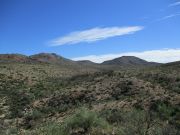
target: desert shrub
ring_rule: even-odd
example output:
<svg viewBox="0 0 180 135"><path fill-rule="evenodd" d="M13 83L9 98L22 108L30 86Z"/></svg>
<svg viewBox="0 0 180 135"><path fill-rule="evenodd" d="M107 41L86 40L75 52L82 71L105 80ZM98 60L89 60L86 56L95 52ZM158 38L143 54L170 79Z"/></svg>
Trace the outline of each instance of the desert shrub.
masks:
<svg viewBox="0 0 180 135"><path fill-rule="evenodd" d="M43 113L36 109L33 110L25 115L25 118L32 119L32 120L36 120L40 118L44 115Z"/></svg>
<svg viewBox="0 0 180 135"><path fill-rule="evenodd" d="M149 121L148 121L146 112L142 110L133 109L133 110L127 112L123 112L122 123L120 124L122 127L121 133L125 134L126 135L130 135L135 134L140 135L144 135L145 133L148 129L148 127Z"/></svg>
<svg viewBox="0 0 180 135"><path fill-rule="evenodd" d="M24 109L31 103L32 99L33 98L29 95L23 92L14 90L15 91L12 91L9 97L9 100L8 101L10 106L9 111L10 109L10 117L14 118L17 117L22 117Z"/></svg>
<svg viewBox="0 0 180 135"><path fill-rule="evenodd" d="M164 124L168 123L167 127L161 126L161 131L164 132L167 128L171 127L173 128L169 128L173 130L172 132L174 132L174 130L180 129L179 119L180 115L180 107L177 105L178 106L172 105L169 103L165 101L157 101L151 106L151 110L152 116L153 118L157 118L161 120Z"/></svg>
<svg viewBox="0 0 180 135"><path fill-rule="evenodd" d="M168 124L165 125L161 128L160 129L161 133L160 131L161 135L179 135L180 133L180 131L176 128Z"/></svg>
<svg viewBox="0 0 180 135"><path fill-rule="evenodd" d="M36 109L33 110L24 114L23 119L23 120L20 124L20 126L24 128L25 129L32 129L36 124L34 123L37 123L39 119L40 119L45 116L44 115L44 114L38 110Z"/></svg>
<svg viewBox="0 0 180 135"><path fill-rule="evenodd" d="M71 134L72 133L76 131L77 130L83 130L80 132L83 132L85 134L89 132L94 128L108 129L109 127L108 123L103 119L98 117L98 115L94 112L88 110L84 108L81 109L75 114L71 117L66 120L64 124L64 131Z"/></svg>
<svg viewBox="0 0 180 135"><path fill-rule="evenodd" d="M106 110L107 109L103 110L100 112L100 116L105 118L109 123L113 124L117 124L121 123L123 118L122 119L123 116L122 111L121 111L117 109L108 109Z"/></svg>
<svg viewBox="0 0 180 135"><path fill-rule="evenodd" d="M176 82L169 87L169 89L173 89L171 90L177 93L180 94L180 81Z"/></svg>
<svg viewBox="0 0 180 135"><path fill-rule="evenodd" d="M151 106L151 110L155 112L158 117L163 120L171 120L172 117L176 116L179 112L179 110L180 112L179 107L172 106L170 103L163 101L157 101Z"/></svg>
<svg viewBox="0 0 180 135"><path fill-rule="evenodd" d="M175 86L171 88L173 89L172 90L177 93L180 94L180 87L178 86L179 87Z"/></svg>
<svg viewBox="0 0 180 135"><path fill-rule="evenodd" d="M110 133L110 127L108 123L103 119L98 117L98 114L89 110L85 108L82 108L79 110L73 115L69 117L61 124L54 123L50 124L47 124L47 125L36 130L35 132L39 134L48 135L76 135L80 134L84 135L88 134L95 135L110 135L107 133ZM105 132L106 134L104 134Z"/></svg>
<svg viewBox="0 0 180 135"><path fill-rule="evenodd" d="M165 120L167 120L172 116L174 112L174 108L169 105L164 103L159 103L161 104L158 104L157 108L158 114L160 117L161 118Z"/></svg>
<svg viewBox="0 0 180 135"><path fill-rule="evenodd" d="M164 129L164 127L160 124L159 123L158 119L151 119L150 113L146 111L138 109L133 109L128 111L122 110L115 109L111 110L104 110L99 114L103 117L110 123L115 127L118 127L116 131L116 134L119 135L156 135L163 135Z"/></svg>
<svg viewBox="0 0 180 135"><path fill-rule="evenodd" d="M59 123L55 123L49 122L51 123L45 123L47 124L43 126L34 130L33 133L35 135L69 135L65 133L64 132L62 128L62 125L58 124Z"/></svg>
<svg viewBox="0 0 180 135"><path fill-rule="evenodd" d="M177 77L176 80L176 82L180 82L180 77Z"/></svg>
<svg viewBox="0 0 180 135"><path fill-rule="evenodd" d="M158 71L148 71L143 74L141 73L140 73L136 76L147 81L149 81L155 85L157 84L160 85L168 90L172 92L175 92L179 94L180 92L179 82L180 78L178 75L179 74L174 75L176 71L175 70L173 74L173 70L168 71L160 70L161 71L156 72Z"/></svg>
<svg viewBox="0 0 180 135"><path fill-rule="evenodd" d="M10 128L5 131L3 131L5 132L1 134L8 135L18 135L19 130L17 128L13 127L14 128Z"/></svg>
<svg viewBox="0 0 180 135"><path fill-rule="evenodd" d="M126 111L115 109L111 110L105 110L101 112L101 116L105 117L108 122L112 124L118 125L119 127L119 134L125 134L125 135L129 134L133 134L139 132L137 133L141 134L143 133L145 129L144 128L144 124L146 120L145 116L145 112L140 110L135 110L135 109L130 111Z"/></svg>
<svg viewBox="0 0 180 135"><path fill-rule="evenodd" d="M52 115L58 112L59 113L65 112L66 111L70 108L71 108L73 107L67 104L61 104L63 105L59 105L55 107L53 106L43 106L40 108L37 109L42 113L47 116L48 115Z"/></svg>
<svg viewBox="0 0 180 135"><path fill-rule="evenodd" d="M29 92L33 94L35 99L38 99L46 95L47 95L46 89L48 88L44 86L43 82L38 82L38 83L31 87L31 88Z"/></svg>
<svg viewBox="0 0 180 135"><path fill-rule="evenodd" d="M108 70L110 71L106 71L105 74L107 74L108 77L110 77L114 75L114 71L112 70Z"/></svg>
<svg viewBox="0 0 180 135"><path fill-rule="evenodd" d="M134 84L130 81L124 81L120 83L116 86L115 85L115 89L114 87L113 90L111 94L113 98L116 98L114 99L118 100L122 97L125 96L129 96L132 92L132 84Z"/></svg>

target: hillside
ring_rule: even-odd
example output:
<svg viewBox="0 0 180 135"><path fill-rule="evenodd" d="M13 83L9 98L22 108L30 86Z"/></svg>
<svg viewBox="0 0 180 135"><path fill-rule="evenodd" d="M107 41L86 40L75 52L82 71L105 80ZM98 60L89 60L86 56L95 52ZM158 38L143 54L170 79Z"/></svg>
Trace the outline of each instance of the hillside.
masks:
<svg viewBox="0 0 180 135"><path fill-rule="evenodd" d="M28 57L34 61L42 62L47 63L53 64L66 65L71 65L75 64L73 65L77 64L75 62L65 58L54 53L38 53L40 54L36 54Z"/></svg>
<svg viewBox="0 0 180 135"><path fill-rule="evenodd" d="M0 54L0 60L1 64L3 62L7 63L10 62L30 62L31 61L27 56L19 54Z"/></svg>
<svg viewBox="0 0 180 135"><path fill-rule="evenodd" d="M30 55L32 56L27 56L19 54L0 54L0 62L8 63L9 62L26 63L47 63L52 64L67 65L71 65L76 64L75 62L60 56L54 53L38 53L40 54Z"/></svg>
<svg viewBox="0 0 180 135"><path fill-rule="evenodd" d="M139 66L152 66L161 65L158 63L148 62L139 58L132 56L121 56L123 57L116 58L112 60L106 61L105 61L101 64L106 65L117 65L126 67Z"/></svg>
<svg viewBox="0 0 180 135"><path fill-rule="evenodd" d="M87 65L98 65L98 64L88 60L83 60L81 61L76 61L80 64Z"/></svg>
<svg viewBox="0 0 180 135"><path fill-rule="evenodd" d="M126 66L139 65L150 65L146 61L133 57L122 57L109 62L110 66L106 66L107 62L103 65L99 64L98 67L89 61L75 62L64 58L55 54L50 54L42 53L33 56L13 55L0 55L0 129L0 134L50 135L131 135L135 133L137 135L167 135L178 135L180 130L180 67L180 63L178 62L165 64L157 66L153 66L129 68L118 67L120 63ZM111 63L117 63L117 67Z"/></svg>

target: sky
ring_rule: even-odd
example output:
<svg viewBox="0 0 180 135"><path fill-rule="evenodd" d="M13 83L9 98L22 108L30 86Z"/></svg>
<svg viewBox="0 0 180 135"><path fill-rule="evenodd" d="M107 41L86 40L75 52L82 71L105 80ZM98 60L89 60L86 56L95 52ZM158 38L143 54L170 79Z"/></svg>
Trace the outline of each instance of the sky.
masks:
<svg viewBox="0 0 180 135"><path fill-rule="evenodd" d="M56 53L64 57L74 60L90 60L98 63L118 57L123 56L136 56L145 60L165 63L180 60L180 0L0 0L0 54L11 53L18 53L28 55L44 52L49 53Z"/></svg>

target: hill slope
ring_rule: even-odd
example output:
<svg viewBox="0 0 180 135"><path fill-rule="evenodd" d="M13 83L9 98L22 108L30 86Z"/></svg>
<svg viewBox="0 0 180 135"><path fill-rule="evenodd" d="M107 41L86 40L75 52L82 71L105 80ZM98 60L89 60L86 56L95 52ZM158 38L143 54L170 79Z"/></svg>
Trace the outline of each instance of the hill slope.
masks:
<svg viewBox="0 0 180 135"><path fill-rule="evenodd" d="M0 62L8 63L9 62L30 62L31 61L28 56L23 55L19 54L0 54Z"/></svg>
<svg viewBox="0 0 180 135"><path fill-rule="evenodd" d="M47 63L54 64L67 65L71 65L76 64L75 62L65 58L54 53L41 53L37 54L34 55L30 56L29 57L29 58L35 61Z"/></svg>
<svg viewBox="0 0 180 135"><path fill-rule="evenodd" d="M91 66L84 66L76 64L73 66L65 65L58 62L62 59L53 54L40 54L29 58L34 62L9 62L0 64L0 134L21 134L34 135L45 134L49 135L53 134L78 135L127 135L136 133L138 135L147 132L146 135L157 134L159 135L170 134L174 135L179 134L180 96L180 66L179 62L172 64L153 67L134 68L118 68L115 70L109 69L111 70L102 70L103 68L96 69ZM69 63L69 61L63 60L63 62ZM99 65L103 67L107 65Z"/></svg>
<svg viewBox="0 0 180 135"><path fill-rule="evenodd" d="M123 56L112 60L106 61L101 64L106 65L112 65L127 66L125 67L130 66L152 66L159 65L158 63L148 62L139 58L138 58L134 56Z"/></svg>
<svg viewBox="0 0 180 135"><path fill-rule="evenodd" d="M98 64L88 60L83 60L81 61L77 61L77 63L85 65L98 65Z"/></svg>

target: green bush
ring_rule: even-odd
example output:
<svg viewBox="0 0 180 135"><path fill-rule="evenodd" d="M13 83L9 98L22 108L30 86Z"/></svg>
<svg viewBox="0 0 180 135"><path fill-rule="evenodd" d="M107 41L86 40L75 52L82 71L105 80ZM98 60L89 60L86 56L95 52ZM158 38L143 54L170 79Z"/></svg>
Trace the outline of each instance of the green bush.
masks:
<svg viewBox="0 0 180 135"><path fill-rule="evenodd" d="M10 94L8 102L9 102L10 108L11 109L9 109L11 113L10 114L11 117L13 118L17 117L21 117L23 116L23 112L26 107L31 103L32 99L32 97L24 92L19 91L17 90L13 90Z"/></svg>
<svg viewBox="0 0 180 135"><path fill-rule="evenodd" d="M65 121L64 126L65 132L70 133L80 129L82 129L82 132L87 133L93 128L98 127L104 129L108 129L109 127L108 123L103 119L98 117L98 115L94 112L86 110L88 109L83 108L81 109L75 114L71 117L69 118Z"/></svg>
<svg viewBox="0 0 180 135"><path fill-rule="evenodd" d="M36 120L40 118L44 115L43 113L36 109L33 110L33 111L25 115L25 118L32 119L32 120Z"/></svg>
<svg viewBox="0 0 180 135"><path fill-rule="evenodd" d="M122 111L121 111L117 109L110 109L106 110L102 110L100 113L100 115L106 119L109 123L114 124L118 124L122 122L123 118L123 116Z"/></svg>
<svg viewBox="0 0 180 135"><path fill-rule="evenodd" d="M61 125L56 123L52 124L49 124L44 127L37 129L36 133L46 135L70 135L81 134L85 135L87 134L96 135L100 135L104 133L108 133L107 134L111 132L111 128L107 122L103 119L98 117L98 116L95 112L89 111L89 110L85 108L82 108L79 110L73 115L67 118Z"/></svg>
<svg viewBox="0 0 180 135"><path fill-rule="evenodd" d="M173 117L175 117L179 114L180 110L180 109L177 105L177 108L176 106L172 106L170 103L163 101L165 102L161 101L158 101L156 102L152 105L151 110L155 112L155 116L156 114L157 116L158 117L162 120L166 121L166 120L170 121Z"/></svg>
<svg viewBox="0 0 180 135"><path fill-rule="evenodd" d="M151 119L151 117L149 113L143 110L137 109L127 110L129 111L115 109L111 110L103 110L100 115L107 119L107 121L111 123L114 127L118 127L117 131L116 129L116 134L119 135L163 135L162 132L164 131L162 126L158 124L160 123L154 119Z"/></svg>

